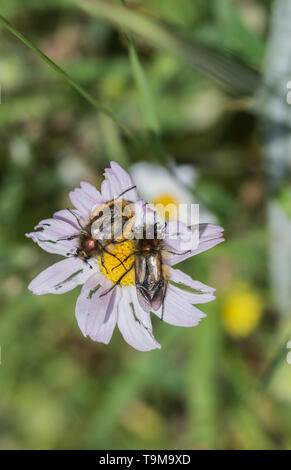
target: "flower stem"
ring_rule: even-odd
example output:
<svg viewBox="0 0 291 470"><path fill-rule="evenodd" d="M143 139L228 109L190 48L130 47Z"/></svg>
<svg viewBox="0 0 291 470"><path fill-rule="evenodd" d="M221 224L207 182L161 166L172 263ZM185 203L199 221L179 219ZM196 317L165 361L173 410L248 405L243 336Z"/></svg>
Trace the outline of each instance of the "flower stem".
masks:
<svg viewBox="0 0 291 470"><path fill-rule="evenodd" d="M277 352L277 353L271 362L267 367L265 372L263 375L261 383L259 390L260 392L264 392L267 389L281 364L283 359L286 359L287 355L288 352L287 347L288 340L286 339L280 346ZM291 337L290 335L289 338Z"/></svg>

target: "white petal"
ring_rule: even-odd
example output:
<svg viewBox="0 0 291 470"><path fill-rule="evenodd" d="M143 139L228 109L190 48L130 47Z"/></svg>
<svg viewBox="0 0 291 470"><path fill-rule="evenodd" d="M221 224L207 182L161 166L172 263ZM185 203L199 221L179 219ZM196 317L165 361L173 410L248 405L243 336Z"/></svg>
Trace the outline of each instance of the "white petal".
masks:
<svg viewBox="0 0 291 470"><path fill-rule="evenodd" d="M111 195L111 199L117 198L123 191L123 189L117 176L115 172L112 168L107 168L105 171L105 175L106 181L110 187Z"/></svg>
<svg viewBox="0 0 291 470"><path fill-rule="evenodd" d="M206 316L204 313L191 304L191 299L189 299L188 293L174 286L169 283L168 286L164 302L164 308L163 321L176 326L190 327L198 325L201 319ZM160 318L162 318L162 308L157 312L153 312Z"/></svg>
<svg viewBox="0 0 291 470"><path fill-rule="evenodd" d="M144 315L146 313L141 311L136 296L134 297L132 288L122 288L122 296L119 303L118 310L118 326L126 342L136 349L142 351L148 351L153 349L160 348L160 346L153 336L150 323L150 319ZM132 312L134 307L134 313Z"/></svg>
<svg viewBox="0 0 291 470"><path fill-rule="evenodd" d="M112 199L117 197L124 193L121 197L126 200L134 202L138 199L136 188L133 188L134 184L133 180L130 176L119 164L115 162L111 162L111 168L105 170L105 175L107 180L110 184L112 196ZM103 191L102 194L103 197Z"/></svg>
<svg viewBox="0 0 291 470"><path fill-rule="evenodd" d="M198 172L194 167L193 165L185 164L181 165L177 165L176 166L174 162L170 162L172 163L172 169L175 174L182 184L191 188L196 184L198 177Z"/></svg>
<svg viewBox="0 0 291 470"><path fill-rule="evenodd" d="M61 220L71 225L76 231L80 231L81 227L84 228L88 220L83 217L82 216L80 212L75 209L73 210L63 209L65 210L60 210L56 212L53 214L53 218L56 219Z"/></svg>
<svg viewBox="0 0 291 470"><path fill-rule="evenodd" d="M207 250L224 241L222 236L223 228L212 224L200 224L191 228L192 234L191 236L181 225L181 234L175 239L167 240L167 244L171 250L175 251L180 253L184 251L184 254L170 254L166 259L167 264L174 265L188 258ZM192 241L190 240L192 235ZM188 252L189 248L191 252Z"/></svg>
<svg viewBox="0 0 291 470"><path fill-rule="evenodd" d="M95 201L95 205L98 201L102 201L101 195L99 191L91 184L87 182L82 181L80 184L81 187L91 199Z"/></svg>
<svg viewBox="0 0 291 470"><path fill-rule="evenodd" d="M43 249L48 252L58 254L65 256L69 253L75 252L78 245L78 241L77 238L68 239L76 234L77 236L81 229L75 225L72 225L68 220L66 221L55 218L52 219L47 219L40 222L35 228L37 231L26 234L27 237L32 239L36 243Z"/></svg>
<svg viewBox="0 0 291 470"><path fill-rule="evenodd" d="M213 294L215 291L215 289L200 282L192 279L190 276L178 269L168 268L168 271L170 280L176 283L182 284L198 291Z"/></svg>
<svg viewBox="0 0 291 470"><path fill-rule="evenodd" d="M105 179L102 183L101 185L101 189L102 199L107 202L108 202L114 199L114 192L112 191L112 187L110 183L109 179Z"/></svg>
<svg viewBox="0 0 291 470"><path fill-rule="evenodd" d="M97 190L97 188L94 192L94 187L88 183L82 181L81 188L77 188L69 194L72 203L80 213L83 218L89 218L91 212L93 208L97 204L102 204L103 201L100 194Z"/></svg>
<svg viewBox="0 0 291 470"><path fill-rule="evenodd" d="M84 336L88 336L95 341L102 342L107 344L110 340L116 324L117 316L117 307L116 303L118 298L119 292L117 288L114 289L106 295L100 297L101 294L106 292L112 286L112 282L104 277L101 273L94 273L87 281L84 285L76 303L76 316L78 324Z"/></svg>
<svg viewBox="0 0 291 470"><path fill-rule="evenodd" d="M117 289L111 296L110 304L107 309L103 322L99 325L98 330L96 334L91 336L92 340L106 344L110 342L111 338L117 322L117 305L118 301L117 298L119 294L119 290Z"/></svg>
<svg viewBox="0 0 291 470"><path fill-rule="evenodd" d="M144 311L141 307L138 300L135 286L130 286L128 287L127 287L129 298L130 296L130 301L132 304L134 308L134 312L137 319L152 333L152 325L151 320L150 313Z"/></svg>
<svg viewBox="0 0 291 470"><path fill-rule="evenodd" d="M50 293L57 294L61 294L71 290L80 284L83 284L91 274L90 267L78 258L68 258L56 263L40 273L29 285L28 287L35 295L41 295Z"/></svg>

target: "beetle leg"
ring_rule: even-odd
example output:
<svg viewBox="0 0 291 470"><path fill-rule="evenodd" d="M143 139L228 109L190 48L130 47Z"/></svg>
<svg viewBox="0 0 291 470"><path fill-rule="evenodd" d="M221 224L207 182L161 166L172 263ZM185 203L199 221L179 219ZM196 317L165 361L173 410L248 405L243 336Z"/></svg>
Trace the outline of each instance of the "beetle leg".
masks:
<svg viewBox="0 0 291 470"><path fill-rule="evenodd" d="M114 244L119 244L129 241L128 239L124 239L122 240L113 240L109 243Z"/></svg>
<svg viewBox="0 0 291 470"><path fill-rule="evenodd" d="M131 253L127 256L127 257L123 259L123 263L125 262L132 256L138 253L139 252L135 251ZM121 264L115 266L112 270L112 271L121 265L122 263L119 263ZM125 268L124 264L123 267Z"/></svg>
<svg viewBox="0 0 291 470"><path fill-rule="evenodd" d="M162 306L161 321L163 321L164 315L164 300L163 298Z"/></svg>
<svg viewBox="0 0 291 470"><path fill-rule="evenodd" d="M103 267L106 271L107 275L108 273L108 271L105 265L104 261L104 257L103 252L100 257L101 259L101 263Z"/></svg>
<svg viewBox="0 0 291 470"><path fill-rule="evenodd" d="M178 252L162 248L164 249L161 250L171 254L178 255L182 255L186 254L191 253L191 250L187 250L183 252Z"/></svg>
<svg viewBox="0 0 291 470"><path fill-rule="evenodd" d="M110 292L118 285L119 285L124 276L129 273L134 266L134 263L133 263L130 268L123 273L115 284L109 288L109 289L99 296L100 298L106 295Z"/></svg>
<svg viewBox="0 0 291 470"><path fill-rule="evenodd" d="M69 241L79 237L80 236L79 232L78 234L72 235L68 237L60 238L56 241L63 241L67 240Z"/></svg>
<svg viewBox="0 0 291 470"><path fill-rule="evenodd" d="M124 260L122 261L114 254L109 251L105 248L103 246L103 251L106 253L110 255L119 261L121 263L118 265L122 265L125 270L126 268L124 264Z"/></svg>

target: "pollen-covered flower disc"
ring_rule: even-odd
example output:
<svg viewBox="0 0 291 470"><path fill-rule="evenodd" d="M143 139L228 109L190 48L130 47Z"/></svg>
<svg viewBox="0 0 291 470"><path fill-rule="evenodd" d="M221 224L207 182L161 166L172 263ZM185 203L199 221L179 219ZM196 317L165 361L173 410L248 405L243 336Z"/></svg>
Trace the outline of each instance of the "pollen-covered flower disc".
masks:
<svg viewBox="0 0 291 470"><path fill-rule="evenodd" d="M123 233L116 238L112 237L105 243L103 238L98 239L98 228L99 216L104 218L105 208L114 209L115 202L122 200L121 210L123 219L127 220L124 210L131 203L131 213L135 219L127 225L140 233L147 208L145 201L139 199L133 182L129 174L116 163L112 162L111 167L105 170L105 177L100 192L91 184L84 182L80 183L80 187L70 193L70 199L75 208L71 210L62 210L54 214L52 218L41 221L27 236L48 252L61 255L65 258L40 273L29 285L29 290L38 295L51 293L58 294L64 293L79 285L83 285L76 304L76 318L83 334L98 342L108 343L117 325L125 340L137 350L146 351L161 347L153 336L150 312L143 308L137 297L136 272L137 247L139 242ZM166 253L163 272L166 278L167 288L161 307L153 312L170 324L181 326L196 326L204 314L193 305L214 300L213 289L193 280L181 271L172 268L173 265L188 257L209 249L222 241L222 228L206 223L196 228L200 234L199 243L194 246L194 237L192 247L183 253L185 234L191 240L195 232L180 223L178 236L165 241L164 248ZM177 227L168 223L168 233L176 231ZM174 283L190 287L192 291L178 288Z"/></svg>
<svg viewBox="0 0 291 470"><path fill-rule="evenodd" d="M98 260L100 270L106 278L110 280L114 283L119 282L120 287L134 285L135 281L134 270L130 269L132 265L133 260L131 256L135 249L133 240L128 240L116 245L112 244L109 248L111 253L113 253L116 257L116 258L112 257L109 253L104 253L104 266L101 262L101 259ZM122 264L115 259L117 258L124 264Z"/></svg>

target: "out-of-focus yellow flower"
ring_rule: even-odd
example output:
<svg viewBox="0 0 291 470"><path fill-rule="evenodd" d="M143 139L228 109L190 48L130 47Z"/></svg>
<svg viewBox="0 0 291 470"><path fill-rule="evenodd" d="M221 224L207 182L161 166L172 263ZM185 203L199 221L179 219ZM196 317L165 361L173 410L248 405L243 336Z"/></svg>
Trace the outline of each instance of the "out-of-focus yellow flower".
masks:
<svg viewBox="0 0 291 470"><path fill-rule="evenodd" d="M251 287L246 284L240 284L233 289L230 293L226 295L225 299L222 305L222 317L223 325L230 336L243 338L251 334L257 327L261 319L263 312L263 303L261 297L251 289Z"/></svg>

